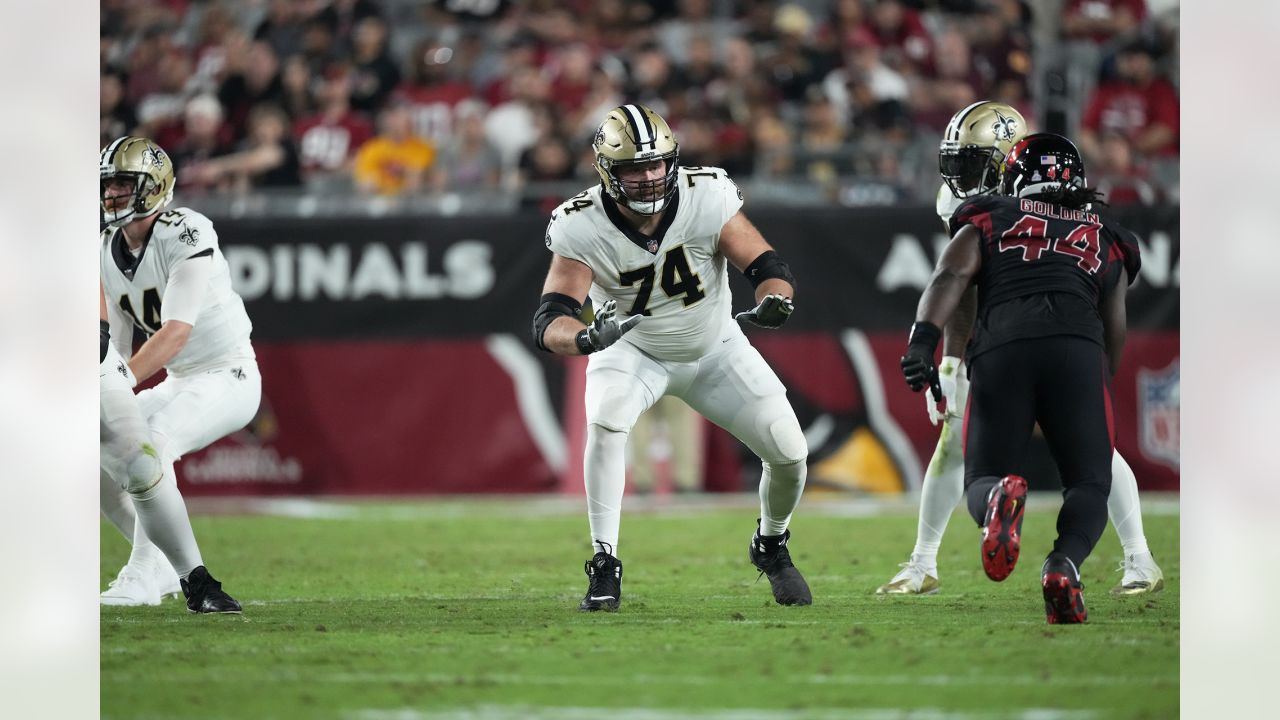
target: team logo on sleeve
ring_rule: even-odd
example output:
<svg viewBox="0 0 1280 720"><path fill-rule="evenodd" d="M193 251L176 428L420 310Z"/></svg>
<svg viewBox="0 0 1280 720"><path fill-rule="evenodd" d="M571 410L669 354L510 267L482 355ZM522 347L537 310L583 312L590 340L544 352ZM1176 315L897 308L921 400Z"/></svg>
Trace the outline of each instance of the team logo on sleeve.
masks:
<svg viewBox="0 0 1280 720"><path fill-rule="evenodd" d="M193 247L197 245L198 241L198 230L189 226L184 228L179 235L179 239L188 245Z"/></svg>

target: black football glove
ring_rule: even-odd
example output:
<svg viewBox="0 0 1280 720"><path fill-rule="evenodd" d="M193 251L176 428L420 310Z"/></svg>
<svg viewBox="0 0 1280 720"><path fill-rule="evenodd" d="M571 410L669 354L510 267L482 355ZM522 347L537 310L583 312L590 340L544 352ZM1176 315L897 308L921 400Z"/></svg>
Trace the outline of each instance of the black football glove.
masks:
<svg viewBox="0 0 1280 720"><path fill-rule="evenodd" d="M579 350L585 355L605 349L616 342L626 333L635 327L645 316L635 315L620 322L616 317L616 300L609 300L603 304L595 314L592 324L588 326L578 333L576 340Z"/></svg>
<svg viewBox="0 0 1280 720"><path fill-rule="evenodd" d="M787 320L794 310L793 300L780 294L771 294L764 297L756 307L749 311L738 313L734 318L739 321L746 321L761 328L774 329L781 327Z"/></svg>
<svg viewBox="0 0 1280 720"><path fill-rule="evenodd" d="M110 340L109 325L107 321L100 321L100 363L104 362Z"/></svg>
<svg viewBox="0 0 1280 720"><path fill-rule="evenodd" d="M904 377L909 387L916 393L929 386L936 403L942 401L938 369L934 361L937 344L941 338L941 332L936 326L926 322L918 322L913 325L907 349L900 362Z"/></svg>

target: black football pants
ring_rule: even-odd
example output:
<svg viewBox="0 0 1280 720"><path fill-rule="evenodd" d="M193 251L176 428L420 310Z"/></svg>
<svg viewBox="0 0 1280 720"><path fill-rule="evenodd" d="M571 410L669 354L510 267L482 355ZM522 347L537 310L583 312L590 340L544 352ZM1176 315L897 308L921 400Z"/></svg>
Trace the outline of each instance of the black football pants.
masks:
<svg viewBox="0 0 1280 720"><path fill-rule="evenodd" d="M1011 342L978 355L969 366L970 387L964 427L966 499L970 513L981 526L985 515L989 490L1005 476L1018 471L1035 424L1039 423L1064 483L1064 502L1057 520L1058 537L1053 549L1068 556L1079 568L1100 537L1107 522L1107 501L1110 489L1114 433L1106 357L1101 345L1077 336L1053 336Z"/></svg>

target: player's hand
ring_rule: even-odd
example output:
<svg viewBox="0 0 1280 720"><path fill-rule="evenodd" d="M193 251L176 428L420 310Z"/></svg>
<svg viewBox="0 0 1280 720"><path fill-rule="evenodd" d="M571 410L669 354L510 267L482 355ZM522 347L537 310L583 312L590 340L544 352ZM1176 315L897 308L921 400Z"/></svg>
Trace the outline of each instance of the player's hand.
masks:
<svg viewBox="0 0 1280 720"><path fill-rule="evenodd" d="M919 392L928 386L935 402L941 402L943 398L939 387L940 383L939 374L932 357L928 356L918 347L909 346L905 355L901 358L900 363L906 382L914 392Z"/></svg>
<svg viewBox="0 0 1280 720"><path fill-rule="evenodd" d="M926 396L926 406L931 423L935 425L948 418L960 418L967 399L968 382L964 375L963 361L959 358L945 355L938 369L939 381L938 386L944 401L944 408L939 411L937 401L931 396Z"/></svg>
<svg viewBox="0 0 1280 720"><path fill-rule="evenodd" d="M771 294L764 297L756 307L749 311L739 313L735 316L735 320L748 322L759 327L770 329L780 328L787 320L794 310L794 306L792 300L780 294Z"/></svg>
<svg viewBox="0 0 1280 720"><path fill-rule="evenodd" d="M602 350L617 342L623 335L631 330L643 319L644 315L635 315L621 322L616 317L616 300L609 300L601 306L595 314L593 322L579 334L579 347L586 354Z"/></svg>

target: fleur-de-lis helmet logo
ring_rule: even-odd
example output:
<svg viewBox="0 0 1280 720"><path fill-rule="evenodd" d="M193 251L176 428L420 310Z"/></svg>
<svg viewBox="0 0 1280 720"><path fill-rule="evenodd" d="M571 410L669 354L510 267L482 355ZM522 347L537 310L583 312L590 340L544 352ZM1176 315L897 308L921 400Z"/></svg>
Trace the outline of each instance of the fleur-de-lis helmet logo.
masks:
<svg viewBox="0 0 1280 720"><path fill-rule="evenodd" d="M1017 135L1017 121L1013 118L1007 117L995 110L996 120L992 126L992 130L996 139L1007 142L1012 142Z"/></svg>
<svg viewBox="0 0 1280 720"><path fill-rule="evenodd" d="M158 171L164 167L166 160L164 152L156 146L149 146L143 150L142 157L143 161L151 163Z"/></svg>

